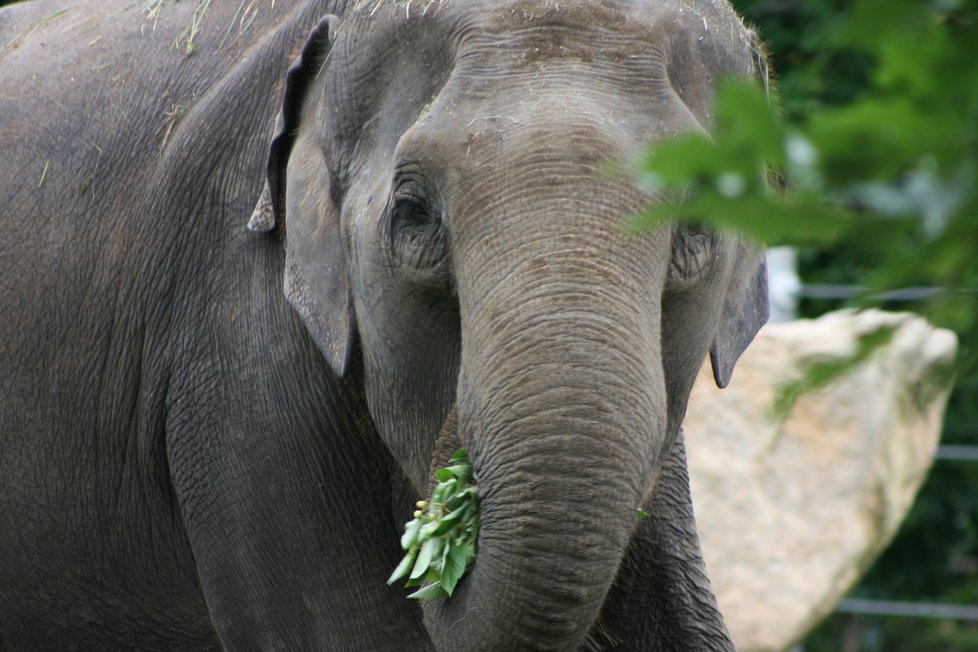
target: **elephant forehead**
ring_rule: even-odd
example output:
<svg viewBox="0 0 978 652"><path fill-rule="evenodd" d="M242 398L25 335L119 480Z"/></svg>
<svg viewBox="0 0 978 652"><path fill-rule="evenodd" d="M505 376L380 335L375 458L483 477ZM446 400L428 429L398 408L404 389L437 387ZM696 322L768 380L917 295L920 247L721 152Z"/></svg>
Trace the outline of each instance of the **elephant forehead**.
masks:
<svg viewBox="0 0 978 652"><path fill-rule="evenodd" d="M460 58L468 54L497 65L506 59L503 69L507 75L523 70L533 75L552 62L564 63L625 65L647 55L650 49L661 53L661 46L650 48L655 39L649 17L635 12L629 3L611 2L541 2L529 0L510 3L500 3L481 16L474 16L459 22L467 28L461 40L463 47Z"/></svg>
<svg viewBox="0 0 978 652"><path fill-rule="evenodd" d="M425 33L436 24L454 29L459 41L474 37L493 37L497 46L507 44L522 52L521 64L527 66L552 59L576 59L586 62L601 58L623 61L634 58L635 40L662 40L664 36L685 32L701 40L705 37L739 40L743 25L727 2L715 0L358 0L349 15L355 22L387 32L394 26L414 26Z"/></svg>
<svg viewBox="0 0 978 652"><path fill-rule="evenodd" d="M640 153L648 142L663 133L671 134L698 127L688 123L688 112L676 112L677 101L672 93L659 92L651 81L647 84L629 83L628 79L604 79L573 74L573 70L562 66L521 81L509 76L486 75L460 66L412 128L400 138L395 159L460 168L472 167L480 177L485 166L516 171L521 166L537 168L555 163L584 168L599 176L607 176L609 166L621 163Z"/></svg>
<svg viewBox="0 0 978 652"><path fill-rule="evenodd" d="M387 106L386 116L404 116L392 133L448 101L438 120L444 126L454 118L469 121L499 117L520 119L539 115L562 119L570 109L605 122L616 121L641 139L655 132L678 132L681 126L662 118L668 113L676 116L676 94L702 125L710 124L710 101L716 76L724 72L749 73L746 31L727 3L713 0L614 1L610 0L413 0L409 2L379 0L359 4L333 57L328 85L332 98L347 98L334 108L332 122L357 125ZM465 139L466 152L472 141Z"/></svg>
<svg viewBox="0 0 978 652"><path fill-rule="evenodd" d="M642 121L638 114L662 115L656 103L677 94L703 124L709 123L709 106L716 77L722 73L747 74L750 69L747 30L725 2L602 2L521 0L488 5L481 2L454 6L459 15L452 18L455 29L454 70L451 77L453 97L474 100L490 111L495 98L506 105L500 115L511 114L506 108L557 116L561 103L573 104L587 114L621 117L622 122ZM519 89L522 93L499 92L508 89Z"/></svg>
<svg viewBox="0 0 978 652"><path fill-rule="evenodd" d="M691 15L707 17L733 13L726 2L715 0L356 0L349 7L349 14L365 16L380 20L408 21L431 16L447 16L453 18L476 15L492 16L493 23L500 27L515 29L534 21L562 24L602 24L610 28L622 28L639 19L654 20L657 16L670 12L687 13Z"/></svg>
<svg viewBox="0 0 978 652"><path fill-rule="evenodd" d="M496 3L487 17L486 26L493 31L528 37L528 44L543 57L561 52L564 47L576 47L572 39L565 38L573 34L572 30L584 27L596 27L620 34L625 34L637 28L639 15L635 13L634 3L624 2L601 2L573 0L569 2L542 2L538 0L516 0L509 2Z"/></svg>

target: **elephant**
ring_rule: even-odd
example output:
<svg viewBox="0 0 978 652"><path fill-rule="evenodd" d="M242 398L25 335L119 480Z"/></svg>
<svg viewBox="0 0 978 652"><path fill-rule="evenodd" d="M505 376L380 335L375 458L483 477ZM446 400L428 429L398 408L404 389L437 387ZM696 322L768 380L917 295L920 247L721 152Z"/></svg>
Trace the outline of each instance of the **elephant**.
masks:
<svg viewBox="0 0 978 652"><path fill-rule="evenodd" d="M680 222L631 236L621 221L663 198L614 168L674 134L712 130L714 94L722 77L757 78L760 63L756 38L723 0L353 0L164 2L38 0L0 10L0 192L4 233L0 249L0 649L187 650L730 650L732 645L710 588L696 533L681 427L693 379L708 356L721 387L767 315L765 267L760 248L740 235ZM385 582L403 554L398 538L417 501L429 494L432 470L466 447L479 488L478 557L449 600L418 602Z"/></svg>

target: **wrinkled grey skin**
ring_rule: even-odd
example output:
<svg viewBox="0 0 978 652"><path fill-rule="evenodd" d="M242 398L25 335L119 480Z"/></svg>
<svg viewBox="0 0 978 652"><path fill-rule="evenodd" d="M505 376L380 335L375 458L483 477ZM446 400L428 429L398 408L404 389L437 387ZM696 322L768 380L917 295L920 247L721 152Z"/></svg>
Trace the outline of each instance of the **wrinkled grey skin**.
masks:
<svg viewBox="0 0 978 652"><path fill-rule="evenodd" d="M620 234L620 219L650 201L628 178L608 173L607 161L628 159L650 141L711 126L711 100L720 75L754 75L752 38L726 4L710 1L461 0L400 2L212 3L189 58L171 47L192 24L195 3L165 3L157 18L121 1L82 3L60 15L61 2L16 5L0 12L0 193L4 233L0 249L0 649L163 649L512 650L521 649L726 650L732 647L705 576L692 512L680 426L693 378L708 351L721 385L766 315L762 259L736 237L674 226L634 239ZM399 559L398 536L413 501L427 493L429 470L461 444L469 448L482 493L478 560L450 600L418 606L384 581ZM653 515L636 524L639 504Z"/></svg>

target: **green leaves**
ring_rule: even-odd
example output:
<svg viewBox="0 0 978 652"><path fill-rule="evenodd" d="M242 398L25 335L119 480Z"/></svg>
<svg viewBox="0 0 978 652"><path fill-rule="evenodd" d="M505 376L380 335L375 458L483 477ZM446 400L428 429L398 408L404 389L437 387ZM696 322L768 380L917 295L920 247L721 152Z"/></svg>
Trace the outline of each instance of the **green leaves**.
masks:
<svg viewBox="0 0 978 652"><path fill-rule="evenodd" d="M407 597L414 599L435 600L450 597L458 583L475 560L479 518L478 489L474 482L473 471L465 449L461 449L452 456L448 467L439 470L434 474L438 482L429 501L419 501L413 520L406 523L400 546L408 552L387 581L391 584L406 577L405 587L422 587Z"/></svg>
<svg viewBox="0 0 978 652"><path fill-rule="evenodd" d="M957 329L966 341L978 341L978 310L973 299L978 282L978 65L978 21L957 1L853 0L848 21L822 19L830 36L803 47L804 53L829 52L810 61L811 66L824 66L836 60L860 60L866 69L858 92L835 93L822 89L831 106L793 100L795 106L807 106L808 115L783 118L756 83L727 81L718 88L715 131L710 136L691 134L657 144L638 167L636 178L656 193L658 203L625 223L626 231L641 231L669 221L686 220L736 230L763 244L818 248L846 243L880 264L863 272L861 305L871 305L891 289L921 285L944 287L945 293L919 310L937 324ZM787 181L784 189L770 187L767 171L775 171ZM978 367L978 351L965 346L966 364ZM799 80L805 72L796 70L792 76Z"/></svg>
<svg viewBox="0 0 978 652"><path fill-rule="evenodd" d="M437 471L435 475L438 482L429 501L418 501L413 521L406 522L400 545L407 552L386 582L391 584L406 578L405 587L422 587L407 597L412 599L438 600L450 597L461 579L475 561L479 519L478 487L475 483L472 468L465 449L459 449L450 460L450 465ZM650 517L645 510L637 508L635 520L640 521Z"/></svg>

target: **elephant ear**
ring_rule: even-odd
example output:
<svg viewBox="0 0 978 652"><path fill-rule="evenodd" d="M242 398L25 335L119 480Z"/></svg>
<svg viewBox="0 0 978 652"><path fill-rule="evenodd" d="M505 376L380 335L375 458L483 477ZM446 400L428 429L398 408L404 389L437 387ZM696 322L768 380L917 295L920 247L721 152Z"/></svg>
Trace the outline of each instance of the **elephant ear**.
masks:
<svg viewBox="0 0 978 652"><path fill-rule="evenodd" d="M738 250L729 285L725 294L718 329L710 349L710 355L715 381L718 387L723 388L729 384L736 361L752 341L757 332L766 322L769 316L767 270L763 252L742 242L738 246Z"/></svg>
<svg viewBox="0 0 978 652"><path fill-rule="evenodd" d="M729 384L736 361L749 345L760 328L767 322L770 312L768 296L767 270L763 251L741 241L738 246L737 257L730 283L726 292L718 330L710 350L710 356L716 384L722 389ZM748 37L754 75L762 85L766 94L770 94L769 70L763 44L755 31L749 30ZM783 179L772 175L776 185L783 187Z"/></svg>
<svg viewBox="0 0 978 652"><path fill-rule="evenodd" d="M275 122L275 132L269 147L266 182L261 196L248 224L250 230L263 232L272 231L278 224L286 239L286 259L284 289L287 298L302 319L308 331L337 376L344 376L350 360L354 330L352 305L340 227L340 212L331 192L331 176L315 141L315 128L300 129L303 120L314 121L318 102L316 78L327 58L336 33L338 18L331 15L322 19L310 34L301 53L288 70L281 107Z"/></svg>

